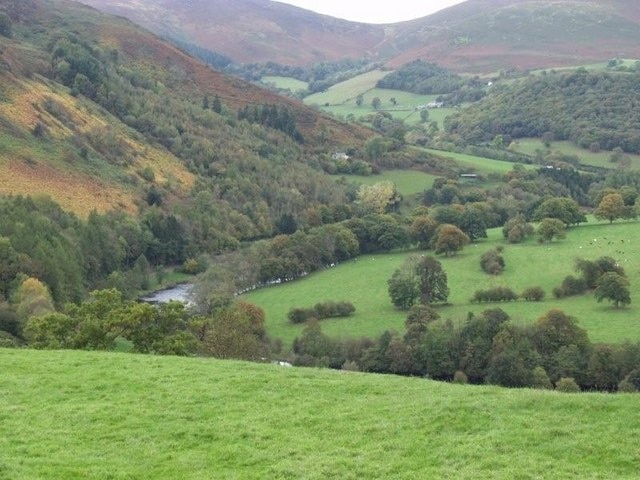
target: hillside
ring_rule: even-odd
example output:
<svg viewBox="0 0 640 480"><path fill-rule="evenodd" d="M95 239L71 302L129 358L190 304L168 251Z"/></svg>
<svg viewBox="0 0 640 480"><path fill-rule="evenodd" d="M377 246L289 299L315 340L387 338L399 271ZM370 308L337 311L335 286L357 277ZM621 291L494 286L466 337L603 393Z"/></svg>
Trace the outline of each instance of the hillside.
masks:
<svg viewBox="0 0 640 480"><path fill-rule="evenodd" d="M640 6L632 0L601 2L594 0L470 0L421 19L389 25L369 25L343 21L267 0L188 2L141 0L135 3L112 0L84 0L89 4L113 13L126 16L160 34L173 36L224 54L241 63L264 62L270 61L292 65L309 65L316 62L365 57L388 62L389 66L396 67L417 59L435 62L460 72L488 73L511 68L525 69L566 65L577 65L620 56L631 58L640 58Z"/></svg>
<svg viewBox="0 0 640 480"><path fill-rule="evenodd" d="M629 479L637 477L637 437L640 432L636 396L624 394L566 394L542 391L460 386L412 378L293 368L217 360L66 351L48 352L0 349L2 404L0 428L0 476L4 478L187 478L342 478L461 478L608 478Z"/></svg>
<svg viewBox="0 0 640 480"><path fill-rule="evenodd" d="M236 62L247 63L271 61L289 65L306 65L318 62L336 60L347 57L356 58L364 56L368 50L373 49L384 37L384 30L380 27L341 20L270 0L199 0L188 2L173 0L126 2L107 0L90 0L83 2L108 12L126 17L160 34L188 41L229 56Z"/></svg>
<svg viewBox="0 0 640 480"><path fill-rule="evenodd" d="M6 180L0 186L1 194L42 194L50 196L64 207L83 216L94 210L102 212L118 208L135 214L144 204L144 197L152 189L161 190L166 203L184 200L190 195L197 178L219 176L233 163L237 171L239 157L258 160L266 142L281 142L286 160L305 182L314 176L304 164L305 150L359 144L370 135L366 130L338 123L297 102L212 70L170 45L126 20L106 15L78 3L62 0L29 0L21 2L1 0L0 10L7 13L11 31L9 36L0 36L1 61L0 78L0 172ZM240 108L277 104L283 116L285 111L305 141L303 147L282 134L234 127L236 113ZM212 100L219 97L223 110L220 115L201 109L205 99ZM263 181L279 173L263 161L270 174L258 174ZM326 138L331 138L332 146L325 146Z"/></svg>

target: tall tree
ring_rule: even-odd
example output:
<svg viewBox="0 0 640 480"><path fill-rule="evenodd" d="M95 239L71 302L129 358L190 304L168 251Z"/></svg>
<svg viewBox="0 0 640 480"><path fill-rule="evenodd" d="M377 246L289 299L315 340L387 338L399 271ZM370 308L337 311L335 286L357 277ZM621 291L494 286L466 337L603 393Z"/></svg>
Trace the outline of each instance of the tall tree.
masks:
<svg viewBox="0 0 640 480"><path fill-rule="evenodd" d="M594 216L599 219L607 219L611 224L615 220L625 216L626 210L624 200L621 194L617 193L612 193L604 196L597 207L594 212Z"/></svg>
<svg viewBox="0 0 640 480"><path fill-rule="evenodd" d="M447 256L453 256L471 241L469 238L464 232L454 225L448 224L443 224L438 228L434 239L433 245L436 254L440 254L444 253Z"/></svg>
<svg viewBox="0 0 640 480"><path fill-rule="evenodd" d="M616 307L628 305L631 301L629 289L629 282L627 278L615 272L604 273L598 280L594 295L599 303L604 299L606 299L613 303Z"/></svg>

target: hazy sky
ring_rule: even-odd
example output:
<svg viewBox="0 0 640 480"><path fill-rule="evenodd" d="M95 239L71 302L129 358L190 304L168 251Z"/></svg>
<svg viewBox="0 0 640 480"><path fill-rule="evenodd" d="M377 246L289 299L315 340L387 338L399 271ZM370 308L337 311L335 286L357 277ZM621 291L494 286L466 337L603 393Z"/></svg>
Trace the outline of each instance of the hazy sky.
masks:
<svg viewBox="0 0 640 480"><path fill-rule="evenodd" d="M425 16L447 7L460 3L465 0L377 0L364 2L360 0L276 0L320 13L349 20L370 23L391 23L408 20Z"/></svg>

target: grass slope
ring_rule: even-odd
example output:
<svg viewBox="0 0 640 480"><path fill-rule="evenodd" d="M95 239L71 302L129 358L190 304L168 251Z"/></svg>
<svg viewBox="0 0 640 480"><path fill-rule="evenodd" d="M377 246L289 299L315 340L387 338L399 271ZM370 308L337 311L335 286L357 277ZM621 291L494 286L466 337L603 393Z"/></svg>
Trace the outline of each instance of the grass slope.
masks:
<svg viewBox="0 0 640 480"><path fill-rule="evenodd" d="M636 395L578 394L453 385L412 378L291 368L238 362L107 353L1 350L0 478L40 479L198 479L205 478L228 479L358 479L471 478L475 479L584 478L636 479L640 453L636 444L640 429Z"/></svg>
<svg viewBox="0 0 640 480"><path fill-rule="evenodd" d="M593 152L587 149L583 149L569 141L553 141L548 149L540 139L532 138L526 138L524 139L519 139L514 142L516 151L530 155L535 155L538 149L544 153L556 151L569 155L575 155L579 157L582 164L610 169L617 168L616 164L609 161L613 152L605 151ZM632 154L624 154L630 161L629 168L637 170L640 169L640 155Z"/></svg>
<svg viewBox="0 0 640 480"><path fill-rule="evenodd" d="M480 312L488 308L501 307L518 323L531 323L552 308L559 308L578 319L580 325L587 330L592 341L601 342L617 342L640 339L640 324L637 320L640 310L640 271L637 260L640 256L640 245L637 241L640 224L636 222L612 224L593 223L570 229L565 240L540 245L534 239L522 244L505 246L504 254L506 269L501 276L489 276L480 269L480 256L486 251L504 243L500 229L489 230L489 239L467 247L455 257L440 259L447 274L451 292L449 301L452 305L438 308L442 318L451 318L456 323L464 322L468 312ZM247 300L266 309L268 334L290 343L300 333L303 326L289 324L286 315L291 307L310 307L319 302L329 300L349 300L356 306L356 312L352 317L322 321L323 331L336 337L376 336L388 329L403 332L406 313L394 309L389 299L386 282L408 253L402 252L385 255L367 255L315 274L299 281L255 291L247 295ZM574 264L577 257L593 260L604 255L611 256L620 262L626 271L631 283L631 305L617 310L606 303L598 304L591 294L557 300L552 296L552 289L560 285L565 276L574 274ZM478 304L468 302L476 290L500 285L509 286L519 294L526 287L539 285L546 291L546 299L541 302L525 302Z"/></svg>
<svg viewBox="0 0 640 480"><path fill-rule="evenodd" d="M376 175L363 176L355 175L336 175L337 178L343 178L348 182L359 184L370 185L385 181L389 181L395 184L400 194L406 197L421 193L432 186L436 176L429 173L412 170L388 170Z"/></svg>

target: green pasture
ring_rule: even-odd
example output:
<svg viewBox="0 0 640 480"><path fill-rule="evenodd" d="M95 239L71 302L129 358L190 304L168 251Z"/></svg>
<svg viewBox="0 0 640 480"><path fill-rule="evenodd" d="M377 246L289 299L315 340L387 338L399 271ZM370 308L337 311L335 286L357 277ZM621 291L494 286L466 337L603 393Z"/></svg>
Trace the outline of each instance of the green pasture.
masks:
<svg viewBox="0 0 640 480"><path fill-rule="evenodd" d="M489 239L468 246L455 257L439 257L447 274L451 293L449 299L450 305L438 307L441 317L463 323L469 312L480 312L488 308L501 307L518 323L526 324L531 323L552 308L559 308L578 319L580 325L588 331L592 342L617 342L628 340L640 341L640 269L638 264L640 257L640 223L632 222L608 224L595 222L569 229L566 239L541 245L533 238L522 244L504 244L500 229L489 230ZM384 255L364 255L294 282L255 291L247 295L246 300L262 307L266 311L268 333L288 344L301 333L303 326L288 323L287 312L294 307L310 307L319 302L330 300L352 301L357 310L352 317L322 321L323 331L336 338L349 338L363 336L376 336L387 330L403 331L406 313L394 309L389 299L386 282L409 253L430 254L430 252L401 252ZM631 283L631 305L625 308L615 309L607 303L597 303L591 294L557 300L552 295L553 288L560 285L565 276L575 274L574 267L576 258L594 259L605 255L612 256L624 267ZM541 286L547 293L543 302L525 302L477 304L469 302L475 290L499 285L508 286L518 293L530 286ZM480 256L486 251L499 245L504 245L505 270L500 276L490 276L480 269Z"/></svg>
<svg viewBox="0 0 640 480"><path fill-rule="evenodd" d="M282 89L289 89L293 92L300 90L306 90L308 87L308 83L291 77L273 76L264 76L260 81L265 84L274 84L277 88Z"/></svg>
<svg viewBox="0 0 640 480"><path fill-rule="evenodd" d="M377 81L390 73L390 71L374 70L332 86L327 91L314 94L305 98L304 102L309 105L317 105L321 106L327 104L333 105L342 104L352 99L355 106L355 99L359 94L363 94L368 91L375 88Z"/></svg>
<svg viewBox="0 0 640 480"><path fill-rule="evenodd" d="M551 143L550 147L546 147L541 139L533 138L517 139L514 143L516 151L533 156L539 150L545 153L556 151L569 155L575 155L579 157L582 164L611 169L617 168L616 163L611 163L610 158L613 152L607 151L593 152L587 149L582 148L569 141L555 141ZM640 169L640 155L634 154L625 154L630 161L630 168L635 169Z"/></svg>
<svg viewBox="0 0 640 480"><path fill-rule="evenodd" d="M76 351L0 350L0 478L13 479L287 479L408 479L427 478L484 479L634 479L638 476L640 423L637 394L569 393L440 383L423 379L207 359Z"/></svg>
<svg viewBox="0 0 640 480"><path fill-rule="evenodd" d="M544 71L548 72L552 70L559 71L576 70L582 68L591 71L608 71L615 72L617 69L608 67L608 61L601 62L595 62L595 63L572 66L558 67L534 70L530 73L535 74L539 74ZM623 66L629 68L634 68L637 61L637 59L619 59L622 63L617 67Z"/></svg>
<svg viewBox="0 0 640 480"><path fill-rule="evenodd" d="M421 193L432 186L436 176L423 172L412 170L389 170L376 175L365 176L353 175L335 175L339 178L343 178L348 182L359 184L370 185L385 181L389 181L395 184L398 191L404 196L410 196Z"/></svg>
<svg viewBox="0 0 640 480"><path fill-rule="evenodd" d="M428 152L434 155L455 160L459 164L469 168L469 173L494 174L498 174L502 175L512 170L515 163L466 154L430 149L424 149ZM536 166L524 165L525 168L539 168Z"/></svg>

